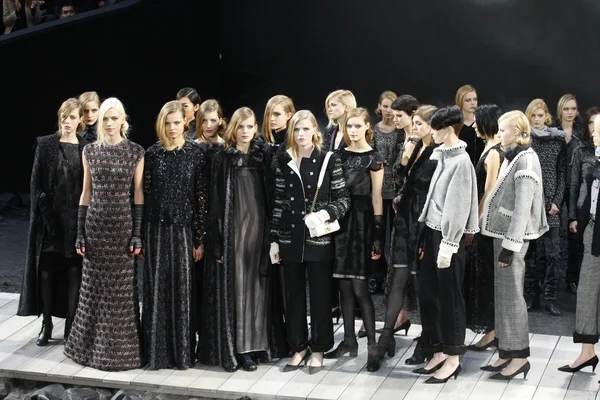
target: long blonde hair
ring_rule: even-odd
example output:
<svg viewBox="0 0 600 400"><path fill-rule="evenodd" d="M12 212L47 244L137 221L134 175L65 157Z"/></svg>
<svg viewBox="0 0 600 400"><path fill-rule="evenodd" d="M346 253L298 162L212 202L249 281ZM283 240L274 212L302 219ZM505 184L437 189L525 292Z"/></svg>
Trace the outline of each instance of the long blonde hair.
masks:
<svg viewBox="0 0 600 400"><path fill-rule="evenodd" d="M320 150L321 146L322 138L321 134L318 129L318 125L315 116L308 110L298 110L292 117L289 122L288 128L288 132L287 149L291 149L293 155L295 159L298 157L299 149L295 139L295 135L294 131L296 126L300 121L307 120L310 122L315 130L315 132L312 138L312 143L316 148Z"/></svg>
<svg viewBox="0 0 600 400"><path fill-rule="evenodd" d="M114 108L120 115L123 119L123 122L120 128L120 132L123 137L126 138L128 137L129 129L128 117L125 111L124 107L122 103L118 98L114 97L110 97L105 100L100 106L98 120L99 122L97 126L97 143L102 145L107 144L105 137L104 124L104 116L109 109Z"/></svg>
<svg viewBox="0 0 600 400"><path fill-rule="evenodd" d="M462 111L464 103L464 99L466 95L470 92L476 92L476 89L471 85L467 84L460 87L457 91L455 97L455 103L461 110Z"/></svg>
<svg viewBox="0 0 600 400"><path fill-rule="evenodd" d="M270 143L274 143L275 141L272 130L270 126L270 119L274 109L276 106L280 105L283 109L285 113L290 113L292 116L295 112L295 108L292 100L288 97L284 95L276 95L269 99L266 105L264 115L262 127L262 135L265 140ZM288 122L289 125L289 119Z"/></svg>
<svg viewBox="0 0 600 400"><path fill-rule="evenodd" d="M256 119L255 113L251 109L247 107L241 107L235 111L231 118L231 121L225 132L224 138L225 142L225 148L235 147L237 143L237 130L243 121L249 118L253 118L255 125L257 124ZM253 140L257 138L258 132L258 128L254 135Z"/></svg>
<svg viewBox="0 0 600 400"><path fill-rule="evenodd" d="M182 117L182 122L185 128L185 111L182 103L178 101L169 101L162 107L156 120L155 128L157 133L157 136L165 148L173 146L171 139L167 133L165 125L167 116L173 113L181 113Z"/></svg>
<svg viewBox="0 0 600 400"><path fill-rule="evenodd" d="M354 95L351 91L347 90L336 90L328 95L325 101L325 110L326 114L330 102L336 99L349 110L357 107L356 99ZM328 116L329 121L327 126L328 128L338 126L339 121L334 120Z"/></svg>
<svg viewBox="0 0 600 400"><path fill-rule="evenodd" d="M227 127L227 123L223 116L223 111L220 105L216 100L212 99L208 99L201 104L196 114L196 136L199 141L204 142L208 140L205 136L202 128L204 117L208 114L216 111L218 116L222 121L221 125L217 128L216 135L223 136L225 131Z"/></svg>

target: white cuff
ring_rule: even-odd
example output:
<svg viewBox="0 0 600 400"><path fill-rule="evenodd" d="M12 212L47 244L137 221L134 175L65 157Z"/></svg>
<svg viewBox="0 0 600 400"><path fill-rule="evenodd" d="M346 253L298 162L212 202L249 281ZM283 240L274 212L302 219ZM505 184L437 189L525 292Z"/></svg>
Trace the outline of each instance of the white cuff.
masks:
<svg viewBox="0 0 600 400"><path fill-rule="evenodd" d="M446 257L450 257L453 254L457 253L459 248L459 244L448 241L444 239L441 240L439 251L441 253L447 254L451 255Z"/></svg>
<svg viewBox="0 0 600 400"><path fill-rule="evenodd" d="M507 239L509 238L504 238L502 242L502 248L515 252L520 252L523 244L523 242L517 242L513 240Z"/></svg>

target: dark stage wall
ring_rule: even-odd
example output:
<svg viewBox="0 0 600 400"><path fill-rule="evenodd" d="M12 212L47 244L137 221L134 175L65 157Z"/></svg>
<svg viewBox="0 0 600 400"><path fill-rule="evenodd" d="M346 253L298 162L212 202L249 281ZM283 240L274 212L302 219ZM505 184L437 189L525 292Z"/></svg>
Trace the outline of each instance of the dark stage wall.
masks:
<svg viewBox="0 0 600 400"><path fill-rule="evenodd" d="M64 99L87 90L97 90L101 97L116 96L123 100L133 125L132 139L147 147L155 140L153 121L161 106L183 86L196 86L203 98L214 97L220 100L228 117L238 106L251 106L261 118L267 98L280 93L291 96L299 108L310 108L322 122L326 94L340 88L353 90L361 106L373 109L382 90L413 94L423 102L441 106L452 103L456 89L467 82L477 87L480 104L494 102L506 109L523 108L533 97L545 98L554 114L557 99L565 92L577 94L581 110L599 102L600 84L595 75L600 69L599 23L600 3L594 0L383 0L363 1L350 0L290 1L126 0L110 12L82 15L71 21L40 25L32 33L0 37L3 73L2 104L3 134L8 136L2 147L0 190L27 191L35 136L51 133L56 127L56 110Z"/></svg>

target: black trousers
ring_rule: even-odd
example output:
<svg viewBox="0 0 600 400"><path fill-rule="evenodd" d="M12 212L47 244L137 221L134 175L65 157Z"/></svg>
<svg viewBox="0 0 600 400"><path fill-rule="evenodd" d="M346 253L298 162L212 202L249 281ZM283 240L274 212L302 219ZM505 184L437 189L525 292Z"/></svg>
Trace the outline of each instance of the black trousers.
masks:
<svg viewBox="0 0 600 400"><path fill-rule="evenodd" d="M544 235L536 240L531 242L525 259L526 263L525 288L527 295L532 296L539 296L543 288L544 298L549 301L557 300L560 276L560 265L561 261L560 252L560 227L552 227Z"/></svg>
<svg viewBox="0 0 600 400"><path fill-rule="evenodd" d="M442 237L441 232L425 227L424 238L424 256L420 264L420 272L418 276L419 292L419 300L421 308L422 328L422 339L425 347L434 352L443 352L448 355L463 355L466 351L465 341L466 327L466 321L465 302L463 296L463 285L465 266L465 247L462 239L458 252L452 256L450 268L439 269L437 265L437 258Z"/></svg>
<svg viewBox="0 0 600 400"><path fill-rule="evenodd" d="M325 352L332 348L334 343L331 313L332 273L332 262L295 262L285 261L282 267L284 277L286 308L287 337L292 352L299 352L309 347L315 352ZM309 287L311 326L311 337L309 343L307 324L306 293L306 278L307 274Z"/></svg>
<svg viewBox="0 0 600 400"><path fill-rule="evenodd" d="M568 231L568 258L566 276L566 283L568 284L573 282L578 285L580 273L583 257L583 243L582 239L578 239L578 234Z"/></svg>

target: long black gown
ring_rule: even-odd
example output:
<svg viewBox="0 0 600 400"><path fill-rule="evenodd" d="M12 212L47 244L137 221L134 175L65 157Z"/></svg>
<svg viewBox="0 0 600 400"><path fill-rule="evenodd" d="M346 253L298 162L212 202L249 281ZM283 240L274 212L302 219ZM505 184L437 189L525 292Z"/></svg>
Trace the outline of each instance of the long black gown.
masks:
<svg viewBox="0 0 600 400"><path fill-rule="evenodd" d="M144 174L145 211L144 248L145 255L143 308L142 321L144 336L144 355L150 369L176 368L181 369L189 368L195 360L196 326L193 249L202 244L205 230L207 187L207 181L204 152L197 144L187 141L180 149L168 150L159 142L146 150Z"/></svg>
<svg viewBox="0 0 600 400"><path fill-rule="evenodd" d="M463 289L464 293L466 312L467 327L476 333L486 333L494 329L494 263L493 238L476 233L471 246L466 247L467 255ZM481 156L475 168L478 192L478 202L480 203L485 193L485 184L487 175L484 165L487 157L491 151L499 151L501 166L503 159L499 144L492 147Z"/></svg>

